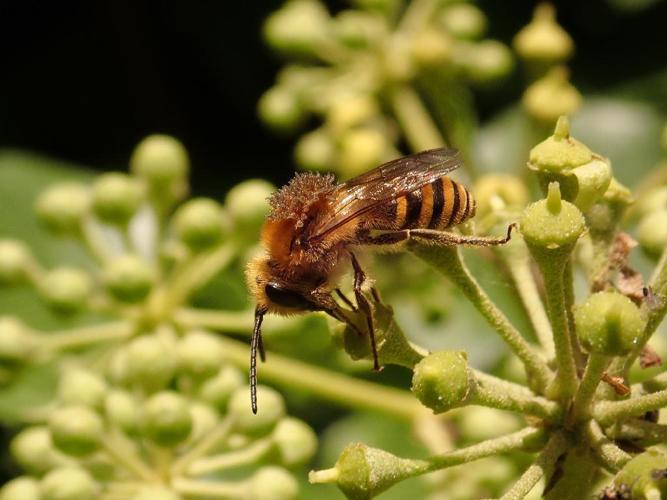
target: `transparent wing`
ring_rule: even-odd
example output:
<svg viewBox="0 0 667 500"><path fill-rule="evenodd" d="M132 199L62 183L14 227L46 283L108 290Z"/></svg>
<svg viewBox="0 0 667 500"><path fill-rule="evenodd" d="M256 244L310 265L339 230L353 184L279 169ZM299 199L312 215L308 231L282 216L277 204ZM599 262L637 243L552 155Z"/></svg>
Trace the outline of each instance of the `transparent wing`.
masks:
<svg viewBox="0 0 667 500"><path fill-rule="evenodd" d="M463 163L456 149L439 148L425 151L393 160L337 186L330 195L330 205L328 210L323 211L326 217L312 225L308 240L318 240L335 229L382 203L413 191L458 168Z"/></svg>

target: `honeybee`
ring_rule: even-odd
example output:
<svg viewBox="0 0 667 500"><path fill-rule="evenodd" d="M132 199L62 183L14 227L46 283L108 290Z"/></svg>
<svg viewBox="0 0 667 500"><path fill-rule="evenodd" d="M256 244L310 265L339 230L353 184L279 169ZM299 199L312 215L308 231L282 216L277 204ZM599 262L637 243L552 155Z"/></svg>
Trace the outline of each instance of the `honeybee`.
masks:
<svg viewBox="0 0 667 500"><path fill-rule="evenodd" d="M374 369L380 371L373 321L372 306L362 289L366 276L354 253L361 247L390 248L413 238L441 245L501 245L510 239L511 225L505 238L463 236L443 230L474 217L476 205L475 200L464 186L446 176L463 163L456 150L441 148L425 151L393 160L346 182L336 184L333 176L310 173L297 173L290 182L271 196L269 213L261 232L261 239L266 253L249 262L246 273L248 287L256 302L255 319L251 345L250 374L252 411L256 413L257 352L263 362L265 357L261 328L264 315L269 312L281 315L290 315L314 311L322 311L358 330L351 320L350 311L363 313L373 355ZM355 305L342 294L336 284L348 263L353 267ZM379 302L377 291L371 287L372 297ZM347 309L334 298L334 292Z"/></svg>

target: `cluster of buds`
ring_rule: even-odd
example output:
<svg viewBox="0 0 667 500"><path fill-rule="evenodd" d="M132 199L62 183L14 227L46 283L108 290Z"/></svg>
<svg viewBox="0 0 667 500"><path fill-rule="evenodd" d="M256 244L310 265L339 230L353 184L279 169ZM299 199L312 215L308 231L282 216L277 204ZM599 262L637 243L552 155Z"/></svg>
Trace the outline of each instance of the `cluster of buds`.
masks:
<svg viewBox="0 0 667 500"><path fill-rule="evenodd" d="M480 215L487 228L496 230L514 218L521 231L507 247L497 249L495 261L508 269L534 331L521 333L483 290L468 269L458 249L410 242L408 249L446 276L491 324L523 367L522 373L509 379L489 374L470 366L465 351L441 351L430 353L408 341L387 307L376 306L379 360L412 368L412 393L435 414L464 411L471 405L509 412L522 417L523 426L513 420L504 435L480 435L478 442L423 459L402 458L358 442L348 445L333 468L311 473L311 482L334 482L351 499L371 498L404 479L515 451L534 452L536 457L508 490L507 484L488 493L510 499L542 495L547 498L583 498L603 489L602 494L625 494L635 498L658 498L667 490L667 457L658 446L667 440L667 429L659 411L667 405L667 380L664 375L660 353L648 345L667 313L667 246L662 243L660 260L647 281L628 263L634 240L620 229L632 200L631 192L614 178L610 161L570 136L568 118L560 117L552 135L531 150L528 165L545 191L545 199L526 205L526 194L511 177L500 183L497 178L480 179ZM356 356L368 355L357 348L349 329L339 334L347 351ZM588 286L575 295L575 276Z"/></svg>
<svg viewBox="0 0 667 500"><path fill-rule="evenodd" d="M14 316L0 317L0 365L4 384L10 384L17 373L45 363L56 366L58 383L53 399L19 413L16 418L30 424L18 433L11 444L12 455L27 474L8 482L0 491L2 500L124 498L140 499L221 498L295 498L299 487L290 470L305 465L315 452L316 436L304 422L286 416L284 398L270 387L260 386L262 404L258 415L251 414L246 377L234 364L246 364L247 345L209 331L247 332L252 320L251 310L213 311L192 307L193 296L232 263L240 267L252 249L267 207L266 198L273 188L265 181L247 181L231 189L223 205L207 197L184 200L188 191L189 160L183 145L169 136L150 136L139 144L130 159L131 173L104 173L90 183L65 182L48 187L35 202L36 217L55 235L77 241L90 252L83 265L45 268L24 242L0 239L0 286L33 289L63 325L77 325L60 331L39 331ZM243 352L243 361L229 353Z"/></svg>
<svg viewBox="0 0 667 500"><path fill-rule="evenodd" d="M473 4L424 0L408 2L355 2L354 8L342 10L333 17L319 0L289 0L265 21L264 36L271 48L294 61L282 70L275 86L266 92L259 102L260 117L269 125L282 131L293 131L306 124L311 116L317 117L322 126L301 136L295 150L296 161L302 168L337 171L342 177L350 177L369 169L396 155L397 145L404 141L415 151L442 146L446 139L464 151L469 147L475 117L471 105L470 86L491 84L508 75L513 67L513 58L508 47L495 40L484 39L487 21L483 13ZM423 102L418 89L430 98Z"/></svg>

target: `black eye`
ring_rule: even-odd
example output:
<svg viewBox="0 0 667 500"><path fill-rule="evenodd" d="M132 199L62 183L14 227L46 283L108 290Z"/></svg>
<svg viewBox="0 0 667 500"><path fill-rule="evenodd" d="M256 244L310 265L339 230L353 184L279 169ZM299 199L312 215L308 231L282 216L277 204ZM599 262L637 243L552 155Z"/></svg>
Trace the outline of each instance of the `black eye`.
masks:
<svg viewBox="0 0 667 500"><path fill-rule="evenodd" d="M275 283L270 283L265 286L265 293L270 300L279 305L284 307L308 310L312 309L313 304L308 301L300 294L294 291L286 289Z"/></svg>

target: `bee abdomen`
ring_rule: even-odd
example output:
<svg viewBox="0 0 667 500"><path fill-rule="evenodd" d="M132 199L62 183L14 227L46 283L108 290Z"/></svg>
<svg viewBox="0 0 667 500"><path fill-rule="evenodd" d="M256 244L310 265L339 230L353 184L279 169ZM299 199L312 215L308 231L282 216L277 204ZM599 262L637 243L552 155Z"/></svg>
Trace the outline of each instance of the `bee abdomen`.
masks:
<svg viewBox="0 0 667 500"><path fill-rule="evenodd" d="M396 201L396 224L401 229L426 228L440 230L459 224L474 216L476 207L475 200L464 186L455 182L447 177L441 177L423 186L417 190L400 197Z"/></svg>

